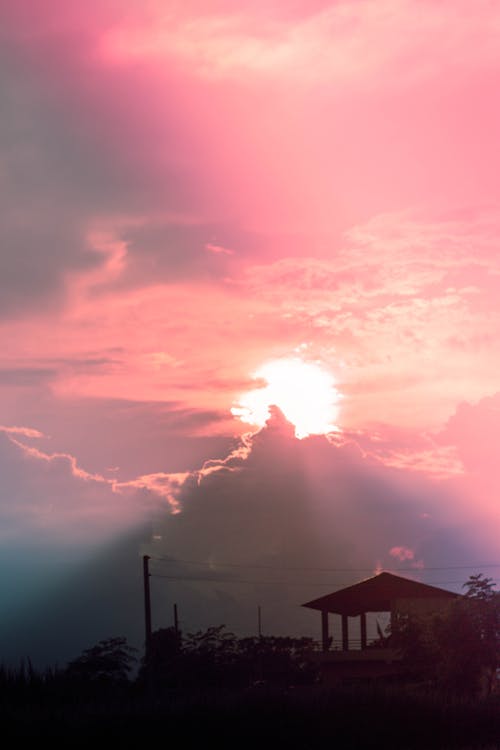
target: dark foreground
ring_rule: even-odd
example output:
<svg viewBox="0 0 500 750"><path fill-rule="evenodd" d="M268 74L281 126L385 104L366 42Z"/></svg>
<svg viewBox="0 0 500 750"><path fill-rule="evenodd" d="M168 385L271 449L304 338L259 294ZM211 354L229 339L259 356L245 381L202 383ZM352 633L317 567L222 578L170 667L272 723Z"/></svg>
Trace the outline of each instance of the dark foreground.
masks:
<svg viewBox="0 0 500 750"><path fill-rule="evenodd" d="M161 740L167 747L198 748L201 743L219 748L384 748L413 749L500 748L500 695L472 701L454 699L409 687L381 686L328 689L317 686L281 689L263 686L234 691L206 690L202 693L177 694L133 687L83 694L73 691L30 691L26 696L2 694L0 708L2 740L50 740L53 746L89 746L90 741L111 742L120 747L140 747L142 743Z"/></svg>

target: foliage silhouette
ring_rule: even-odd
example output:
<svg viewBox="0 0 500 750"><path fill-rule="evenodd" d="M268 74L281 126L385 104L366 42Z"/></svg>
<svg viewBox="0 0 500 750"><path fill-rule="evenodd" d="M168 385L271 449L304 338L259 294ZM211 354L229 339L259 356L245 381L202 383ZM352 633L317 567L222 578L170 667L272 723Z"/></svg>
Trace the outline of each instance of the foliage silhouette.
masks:
<svg viewBox="0 0 500 750"><path fill-rule="evenodd" d="M273 685L305 684L315 682L317 669L313 656L315 649L313 640L309 638L267 637L239 639L222 625L182 636L172 628L155 631L152 636L151 646L142 664L138 679L166 688L198 689L209 687L243 687L257 683L265 683Z"/></svg>
<svg viewBox="0 0 500 750"><path fill-rule="evenodd" d="M115 685L125 683L136 659L134 655L136 650L128 645L126 639L122 637L115 637L102 640L91 648L84 650L80 656L68 664L64 675L71 680L82 682L90 682L108 685Z"/></svg>
<svg viewBox="0 0 500 750"><path fill-rule="evenodd" d="M391 645L401 649L406 666L409 671L446 691L465 696L491 692L496 686L496 670L500 653L500 594L494 590L492 580L478 573L470 577L464 585L465 595L451 603L448 609L433 615L419 617L404 615L394 620L391 635Z"/></svg>
<svg viewBox="0 0 500 750"><path fill-rule="evenodd" d="M262 742L300 748L334 744L339 747L375 747L438 750L444 749L494 750L500 738L500 694L487 696L442 689L458 666L450 661L450 675L443 679L444 652L454 629L461 656L464 642L473 634L475 642L489 647L479 651L480 662L491 658L490 640L496 636L498 595L492 590L491 582L481 577L471 581L461 605L435 621L416 647L412 640L413 655L419 648L429 670L434 658L433 686L357 684L329 689L315 682L314 645L310 639L278 637L238 638L221 626L183 636L170 627L154 632L149 657L143 660L137 679L129 679L134 654L123 638L109 638L86 650L63 670L48 670L41 675L26 661L17 669L0 668L0 697L2 708L2 736L5 741L47 739L86 746L92 741L123 741L128 745L154 741L168 729L169 742L181 742L183 747L198 747L200 734L217 738L218 747L253 747Z"/></svg>

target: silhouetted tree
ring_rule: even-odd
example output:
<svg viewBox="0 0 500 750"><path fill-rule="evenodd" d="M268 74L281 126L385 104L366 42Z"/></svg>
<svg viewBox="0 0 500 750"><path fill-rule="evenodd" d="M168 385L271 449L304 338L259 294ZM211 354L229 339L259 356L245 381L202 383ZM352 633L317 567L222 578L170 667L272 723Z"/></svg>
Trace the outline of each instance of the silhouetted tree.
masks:
<svg viewBox="0 0 500 750"><path fill-rule="evenodd" d="M461 670L464 675L467 666L471 678L478 689L489 691L493 686L500 653L500 594L494 590L494 583L491 579L479 574L471 576L464 586L467 590L464 598L456 602L455 624L463 627ZM452 633L452 622L445 636L451 644L453 636L458 648L457 636ZM461 623L457 622L457 614L462 615Z"/></svg>
<svg viewBox="0 0 500 750"><path fill-rule="evenodd" d="M237 680L236 675L238 671L238 642L236 637L233 633L226 630L224 625L210 627L205 631L199 631L187 634L182 644L183 669L185 670L185 680L193 686L225 686L233 684Z"/></svg>
<svg viewBox="0 0 500 750"><path fill-rule="evenodd" d="M500 594L495 591L493 581L480 574L471 576L464 586L466 594L449 605L448 609L430 616L420 617L404 615L393 622L391 638L392 645L401 649L408 669L448 691L465 695L472 695L491 690L495 681L500 652Z"/></svg>
<svg viewBox="0 0 500 750"><path fill-rule="evenodd" d="M315 681L318 673L317 662L313 657L316 648L312 638L295 638L279 636L265 636L260 638L250 638L242 639L238 645L239 655L248 664L248 670L254 681L262 681L269 684L282 686L311 683Z"/></svg>
<svg viewBox="0 0 500 750"><path fill-rule="evenodd" d="M182 673L182 635L173 627L159 629L152 633L150 646L142 659L138 677L138 684L152 684L158 687L173 688L178 687Z"/></svg>
<svg viewBox="0 0 500 750"><path fill-rule="evenodd" d="M83 651L81 655L66 666L65 676L73 680L114 685L126 682L129 674L136 659L135 654L136 650L128 645L126 639L121 636L102 640L92 647Z"/></svg>
<svg viewBox="0 0 500 750"><path fill-rule="evenodd" d="M284 686L315 681L317 668L312 657L315 642L308 638L269 637L239 639L222 625L182 636L177 634L173 628L163 629L153 633L151 647L143 660L139 676L139 681L153 683L158 687L192 689L212 687L247 687L258 682Z"/></svg>

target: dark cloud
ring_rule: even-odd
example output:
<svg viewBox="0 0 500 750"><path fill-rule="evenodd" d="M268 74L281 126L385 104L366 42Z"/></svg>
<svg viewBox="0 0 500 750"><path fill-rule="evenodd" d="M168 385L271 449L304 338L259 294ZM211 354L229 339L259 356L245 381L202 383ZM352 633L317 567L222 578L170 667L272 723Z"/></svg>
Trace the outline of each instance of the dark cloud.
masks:
<svg viewBox="0 0 500 750"><path fill-rule="evenodd" d="M74 457L66 453L49 453L39 449L32 444L28 447L16 437L1 432L0 437L0 474L3 478L0 493L0 536L5 544L15 540L22 544L31 541L56 542L61 539L84 545L90 540L106 540L134 524L148 512L147 503L143 505L144 497L134 492L115 492L111 482L82 469Z"/></svg>
<svg viewBox="0 0 500 750"><path fill-rule="evenodd" d="M161 132L148 133L156 119L153 110L146 120L139 112L152 109L151 92L132 70L98 70L76 52L84 50L89 41L83 34L74 39L74 49L65 47L65 34L53 38L49 33L32 38L29 64L18 48L0 34L5 43L0 68L0 143L2 204L0 208L0 315L18 315L37 309L59 306L64 299L64 285L68 272L86 271L101 266L106 258L89 244L89 232L102 217L129 215L143 221L142 227L123 229L116 219L116 232L126 241L129 255L124 284L177 280L186 277L212 278L224 274L231 256L210 252L205 248L210 243L248 252L256 247L256 238L225 226L169 223L149 219L150 212L166 211L196 214L200 207L194 194L183 187L190 170L182 177L177 173L174 156L180 149L180 135L170 134L163 114ZM169 162L158 169L156 148L165 151L164 140L170 140ZM63 66L57 55L66 55ZM45 60L41 66L35 65L38 58ZM145 97L142 107L137 100Z"/></svg>
<svg viewBox="0 0 500 750"><path fill-rule="evenodd" d="M2 189L2 203L0 210L0 314L23 312L40 306L49 307L60 303L66 272L93 268L101 262L97 255L90 252L85 239L85 225L90 203L90 184L86 204L82 206L83 175L92 171L93 158L85 153L76 133L64 119L49 92L23 71L16 61L4 53L0 76L0 152L3 168L0 178ZM96 185L103 175L94 175Z"/></svg>
<svg viewBox="0 0 500 750"><path fill-rule="evenodd" d="M119 359L103 357L49 358L41 360L35 360L29 365L22 366L0 367L0 386L7 387L33 387L42 386L56 379L62 375L93 373L97 370L103 370L115 367L121 363Z"/></svg>
<svg viewBox="0 0 500 750"><path fill-rule="evenodd" d="M136 283L142 279L149 282L159 277L166 282L195 277L205 279L215 279L223 277L233 270L238 261L259 249L261 242L258 236L227 225L182 223L177 224L173 222L155 223L151 222L141 227L134 227L124 231L121 238L127 243L129 265L123 281ZM214 252L213 248L218 248L219 252Z"/></svg>
<svg viewBox="0 0 500 750"><path fill-rule="evenodd" d="M167 283L194 277L206 280L225 280L229 275L236 284L243 264L248 259L264 263L272 256L281 254L286 247L287 256L303 255L305 246L312 253L324 246L331 247L332 237L312 238L303 234L265 233L248 230L236 224L224 223L157 221L152 220L140 225L121 230L120 237L126 244L128 256L127 268L120 280L122 284L148 283L160 279ZM285 272L279 281L286 281ZM306 273L302 267L301 280ZM309 278L307 286L312 286Z"/></svg>
<svg viewBox="0 0 500 750"><path fill-rule="evenodd" d="M0 663L17 664L22 657L31 656L41 666L70 658L100 638L125 633L140 646L141 605L136 590L140 584L139 547L150 535L151 521L165 504L164 498L128 487L115 488L112 482L86 472L70 454L47 454L36 448L44 440L32 441L29 448L23 444L27 439L19 428L6 434L0 430L0 589Z"/></svg>
<svg viewBox="0 0 500 750"><path fill-rule="evenodd" d="M153 490L113 492L110 482L85 474L68 454L45 458L0 435L0 472L3 478L0 508L4 564L0 579L5 580L0 650L33 655L39 660L65 659L104 636L126 634L139 646L142 639L142 594L140 584L140 553L152 553L152 593L154 627L171 625L173 603L177 603L184 631L223 623L240 633L255 633L257 605L262 607L264 630L269 633L318 635L320 623L314 613L300 608L302 602L371 575L379 565L390 569L408 568L404 574L458 590L472 570L448 571L431 569L479 559L484 553L480 538L481 520L474 509L468 511L442 482L431 482L413 472L392 469L366 457L354 440L337 447L322 436L296 440L293 428L276 409L265 428L238 444L226 457L206 462L202 470L191 475L179 491L180 513L172 516ZM140 415L140 406L119 402L113 407L130 415ZM394 548L412 552L402 563L394 558ZM35 577L25 590L8 582L11 577L22 586L31 574ZM23 561L19 571L11 558L14 548Z"/></svg>
<svg viewBox="0 0 500 750"><path fill-rule="evenodd" d="M109 66L99 59L100 34L118 10L112 5L70 13L62 6L43 12L43 23L36 23L37 12L22 14L11 6L0 19L1 58L0 63L0 144L2 204L0 208L0 315L20 315L30 311L55 307L63 304L67 274L98 268L107 258L92 248L88 232L101 222L127 245L128 257L121 283L136 285L159 281L168 282L185 278L222 279L246 256L261 257L286 245L288 253L303 252L304 238L266 237L237 226L237 220L220 221L220 203L202 175L212 168L209 143L191 130L192 118L188 97L204 102L208 95L207 83L195 85L174 63L160 74L132 65ZM158 98L158 86L165 95Z"/></svg>
<svg viewBox="0 0 500 750"><path fill-rule="evenodd" d="M87 398L57 398L48 392L39 390L35 393L23 392L23 398L14 400L8 392L0 395L0 407L3 423L31 426L48 436L39 447L50 452L66 452L78 457L79 463L89 471L129 480L141 475L162 471L171 472L196 470L208 458L222 458L227 454L234 442L233 438L224 434L213 436L207 434L213 426L226 420L226 415L213 411L191 409L177 402L137 401L121 399ZM109 468L118 468L111 474L107 473ZM17 377L13 375L12 380L14 385Z"/></svg>
<svg viewBox="0 0 500 750"><path fill-rule="evenodd" d="M125 633L140 645L137 636L141 621L139 599L135 592L140 582L139 562L139 546L150 535L151 521L164 505L164 498L123 486L118 492L110 481L87 473L70 454L47 454L17 441L17 432L11 437L0 431L0 473L2 480L0 491L0 588L0 662L14 664L22 657L31 656L42 666L76 656L81 649L104 637Z"/></svg>
<svg viewBox="0 0 500 750"><path fill-rule="evenodd" d="M103 254L95 252L89 242L89 232L101 217L118 214L143 214L161 204L165 209L165 184L161 190L154 177L129 155L137 153L129 140L142 139L136 131L123 135L135 115L126 111L134 82L126 77L103 75L75 52L85 50L88 41L84 34L73 39L73 49L66 47L71 35L37 35L30 39L30 55L26 56L26 39L14 44L0 32L3 47L0 68L0 143L2 204L0 208L0 315L18 315L30 310L58 306L64 299L64 285L68 272L86 271L100 266L106 260ZM166 203L172 208L182 191L177 177L177 192ZM65 53L67 57L64 63L57 56Z"/></svg>
<svg viewBox="0 0 500 750"><path fill-rule="evenodd" d="M121 364L122 360L116 358L112 358L104 356L90 356L86 357L66 358L47 358L43 361L80 371L91 370L109 365Z"/></svg>
<svg viewBox="0 0 500 750"><path fill-rule="evenodd" d="M177 601L191 627L202 621L205 625L217 623L225 617L229 626L242 630L252 628L257 604L264 606L268 626L274 632L311 632L317 625L308 612L300 611L300 602L368 576L380 565L392 569L401 566L389 552L394 546L413 550L412 565L436 566L476 560L481 556L472 540L473 517L442 483L429 481L416 473L384 467L380 462L366 458L354 442L336 448L323 437L312 437L299 441L293 435L293 427L276 414L266 427L252 438L248 454L236 452L223 462L209 462L205 478L185 484L180 496L182 512L167 519L158 529L159 538L151 548L154 556L171 558L171 562L155 562L156 572L188 580L164 580L168 602ZM414 574L437 584L450 581L450 573L414 569ZM200 578L217 579L211 583L191 579ZM224 567L228 562L242 567ZM468 573L460 571L465 581ZM181 561L197 561L198 565Z"/></svg>
<svg viewBox="0 0 500 750"><path fill-rule="evenodd" d="M55 378L57 374L57 370L45 367L17 367L5 368L0 368L0 386L10 386L31 387L40 385Z"/></svg>

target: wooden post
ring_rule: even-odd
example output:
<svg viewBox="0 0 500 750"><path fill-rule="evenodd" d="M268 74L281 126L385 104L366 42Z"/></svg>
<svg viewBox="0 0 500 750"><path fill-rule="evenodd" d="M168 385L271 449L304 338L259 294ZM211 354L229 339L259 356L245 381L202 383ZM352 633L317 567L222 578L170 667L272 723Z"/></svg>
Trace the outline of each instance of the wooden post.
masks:
<svg viewBox="0 0 500 750"><path fill-rule="evenodd" d="M367 632L366 613L362 612L360 616L360 621L361 643L361 648L362 650L366 649L367 645Z"/></svg>
<svg viewBox="0 0 500 750"><path fill-rule="evenodd" d="M329 630L328 615L328 611L322 610L321 613L322 635L322 650L325 652L329 650Z"/></svg>
<svg viewBox="0 0 500 750"><path fill-rule="evenodd" d="M342 614L342 650L347 651L349 648L348 621L348 617L346 614Z"/></svg>
<svg viewBox="0 0 500 750"><path fill-rule="evenodd" d="M145 622L145 643L146 655L149 654L150 650L152 634L151 617L150 579L149 566L149 561L150 557L147 555L143 555L143 570L144 592Z"/></svg>
<svg viewBox="0 0 500 750"><path fill-rule="evenodd" d="M175 602L173 606L174 612L174 626L175 632L178 637L179 634L179 627L178 614L177 605Z"/></svg>

